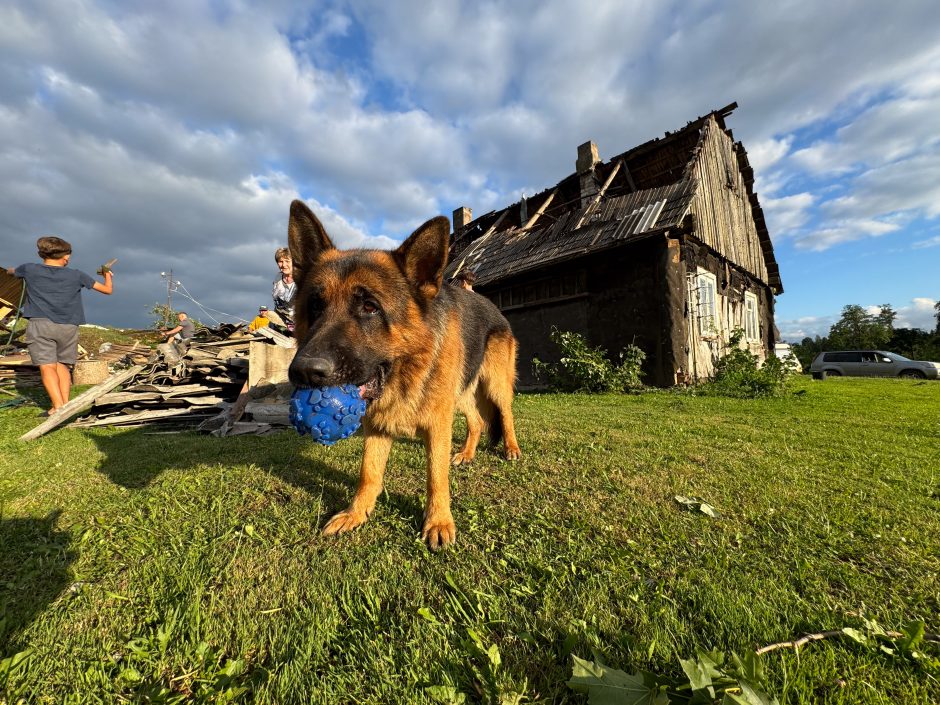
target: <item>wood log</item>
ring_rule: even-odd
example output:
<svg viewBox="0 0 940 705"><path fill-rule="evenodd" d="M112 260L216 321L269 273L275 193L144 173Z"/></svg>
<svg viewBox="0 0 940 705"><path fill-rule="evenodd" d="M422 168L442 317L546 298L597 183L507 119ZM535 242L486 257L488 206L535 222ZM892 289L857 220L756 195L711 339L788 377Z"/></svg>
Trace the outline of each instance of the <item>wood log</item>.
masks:
<svg viewBox="0 0 940 705"><path fill-rule="evenodd" d="M73 417L91 406L95 400L137 375L143 369L144 365L136 365L128 369L115 374L100 384L86 391L64 405L47 420L35 428L20 437L21 441L33 440L65 423Z"/></svg>

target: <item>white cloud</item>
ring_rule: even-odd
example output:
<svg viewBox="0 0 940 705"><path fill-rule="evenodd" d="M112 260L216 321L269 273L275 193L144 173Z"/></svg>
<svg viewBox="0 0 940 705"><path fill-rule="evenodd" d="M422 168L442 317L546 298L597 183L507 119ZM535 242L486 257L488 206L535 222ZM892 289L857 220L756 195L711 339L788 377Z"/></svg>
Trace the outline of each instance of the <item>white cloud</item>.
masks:
<svg viewBox="0 0 940 705"><path fill-rule="evenodd" d="M912 247L915 249L924 249L932 247L940 246L940 235L938 235L933 237L913 243Z"/></svg>
<svg viewBox="0 0 940 705"><path fill-rule="evenodd" d="M317 211L337 239L350 245L389 246L429 217L465 204L479 214L503 205L521 191L540 191L573 171L576 145L593 138L607 158L735 99L742 105L728 123L749 150L772 231L812 250L896 230L908 212L936 218L940 204L937 136L931 129L940 94L931 2L888 4L869 0L849 9L806 2L779 6L735 0L725 4L604 0L584 6L556 0L534 3L486 2L400 3L274 0L260 5L231 0L118 3L90 0L36 0L0 5L0 212L4 213L3 257L30 259L36 235L53 231L75 241L77 260L119 255L125 289L119 296L88 308L132 325L143 302L157 298L158 271L173 266L201 298L252 310L273 276L272 249L284 241L288 201L300 195ZM830 122L842 128L794 154L796 129ZM844 188L830 194L805 180L833 168L850 169Z"/></svg>
<svg viewBox="0 0 940 705"><path fill-rule="evenodd" d="M765 197L762 202L762 206L768 220L770 231L777 237L785 236L796 230L805 224L810 216L809 210L817 200L813 194L805 192L779 198Z"/></svg>
<svg viewBox="0 0 940 705"><path fill-rule="evenodd" d="M894 323L895 328L918 328L928 331L934 330L937 323L936 317L937 311L935 307L936 300L926 297L918 297L911 300L909 304L896 309L897 317Z"/></svg>

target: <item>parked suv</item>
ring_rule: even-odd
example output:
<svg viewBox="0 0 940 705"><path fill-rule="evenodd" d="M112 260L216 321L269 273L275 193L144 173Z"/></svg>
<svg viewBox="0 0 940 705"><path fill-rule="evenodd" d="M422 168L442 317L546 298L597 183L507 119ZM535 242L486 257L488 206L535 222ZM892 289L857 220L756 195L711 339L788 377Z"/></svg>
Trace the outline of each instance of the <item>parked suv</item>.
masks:
<svg viewBox="0 0 940 705"><path fill-rule="evenodd" d="M824 379L829 376L896 377L937 379L940 374L940 363L921 361L913 361L895 353L873 350L843 351L824 352L817 355L810 367L810 371L815 379Z"/></svg>

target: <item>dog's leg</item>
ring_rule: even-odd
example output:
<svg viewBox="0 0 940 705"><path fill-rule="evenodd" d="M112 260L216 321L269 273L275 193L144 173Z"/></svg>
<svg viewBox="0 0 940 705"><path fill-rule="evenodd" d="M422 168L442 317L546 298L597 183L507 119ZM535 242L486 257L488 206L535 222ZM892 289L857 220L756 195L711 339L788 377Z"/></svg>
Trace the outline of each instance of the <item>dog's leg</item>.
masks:
<svg viewBox="0 0 940 705"><path fill-rule="evenodd" d="M484 419L480 412L479 407L481 403L486 401L481 390L478 385L473 385L473 388L464 393L458 404L459 410L465 414L467 426L467 436L462 450L454 455L451 462L456 466L470 463L474 459L481 435L485 426Z"/></svg>
<svg viewBox="0 0 940 705"><path fill-rule="evenodd" d="M348 508L334 515L325 526L323 530L323 535L331 535L352 530L365 523L373 510L378 496L382 488L383 478L392 443L392 436L365 431L364 450L359 483L354 497Z"/></svg>
<svg viewBox="0 0 940 705"><path fill-rule="evenodd" d="M505 459L516 460L522 456L515 434L512 408L513 392L515 382L516 340L509 334L492 336L488 343L481 371L481 382L484 386L485 393L496 409L499 419L493 419L490 423L501 423Z"/></svg>
<svg viewBox="0 0 940 705"><path fill-rule="evenodd" d="M427 457L427 503L422 534L422 539L427 541L430 548L434 550L454 542L456 535L456 529L450 506L449 475L449 457L452 439L453 409L447 414L436 414L435 423L424 434Z"/></svg>

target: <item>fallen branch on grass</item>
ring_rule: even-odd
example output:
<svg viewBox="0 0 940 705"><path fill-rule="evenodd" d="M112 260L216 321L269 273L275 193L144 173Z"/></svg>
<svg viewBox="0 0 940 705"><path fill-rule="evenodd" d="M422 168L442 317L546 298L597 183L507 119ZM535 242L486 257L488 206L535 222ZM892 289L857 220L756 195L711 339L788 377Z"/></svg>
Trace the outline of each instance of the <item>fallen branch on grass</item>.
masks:
<svg viewBox="0 0 940 705"><path fill-rule="evenodd" d="M832 637L845 636L851 636L843 630L833 630L829 631L807 634L795 640L780 642L768 645L756 650L756 655L761 655L776 650L786 648L798 649L802 646L812 641L818 641ZM925 633L922 640L931 642L940 643L940 634ZM883 635L895 639L906 636L899 632L893 631L885 631Z"/></svg>

